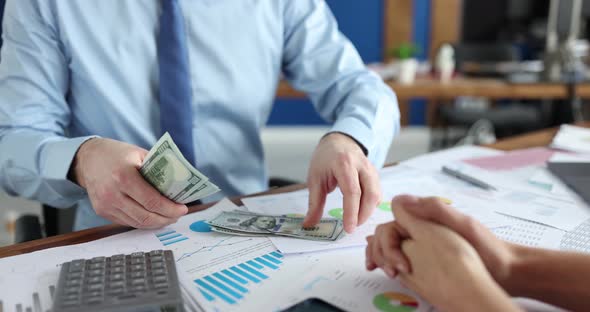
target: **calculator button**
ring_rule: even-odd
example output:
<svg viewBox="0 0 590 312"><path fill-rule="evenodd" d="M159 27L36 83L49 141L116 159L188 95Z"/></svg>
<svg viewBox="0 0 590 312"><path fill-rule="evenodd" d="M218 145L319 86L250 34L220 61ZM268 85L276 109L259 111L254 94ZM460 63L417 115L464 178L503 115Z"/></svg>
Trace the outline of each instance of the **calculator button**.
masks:
<svg viewBox="0 0 590 312"><path fill-rule="evenodd" d="M142 256L142 258L135 258L131 259L131 264L133 265L138 264L142 264L146 261L145 260Z"/></svg>
<svg viewBox="0 0 590 312"><path fill-rule="evenodd" d="M168 286L168 283L155 283L154 286L154 288L159 289L164 288L168 288L169 284Z"/></svg>
<svg viewBox="0 0 590 312"><path fill-rule="evenodd" d="M101 283L99 284L90 284L86 286L87 290L92 291L101 290L101 292L104 287L105 286Z"/></svg>
<svg viewBox="0 0 590 312"><path fill-rule="evenodd" d="M110 270L111 274L118 273L123 273L124 271L124 267L120 266L122 267L112 267Z"/></svg>
<svg viewBox="0 0 590 312"><path fill-rule="evenodd" d="M99 269L104 268L105 264L106 263L92 263L89 265L89 269Z"/></svg>
<svg viewBox="0 0 590 312"><path fill-rule="evenodd" d="M100 257L95 257L91 259L90 260L91 263L104 263L106 261L106 257L102 256Z"/></svg>
<svg viewBox="0 0 590 312"><path fill-rule="evenodd" d="M152 263L156 262L160 262L163 261L163 257L161 256L152 256L154 257L150 257L152 258L150 259Z"/></svg>
<svg viewBox="0 0 590 312"><path fill-rule="evenodd" d="M70 263L69 272L78 272L83 270L84 266L85 261L81 259L77 260L75 260Z"/></svg>
<svg viewBox="0 0 590 312"><path fill-rule="evenodd" d="M135 252L131 254L131 258L142 258L144 257L144 253L142 252Z"/></svg>
<svg viewBox="0 0 590 312"><path fill-rule="evenodd" d="M133 278L142 277L146 275L145 267L144 269L130 272L130 276Z"/></svg>
<svg viewBox="0 0 590 312"><path fill-rule="evenodd" d="M165 266L163 262L152 262L151 264L151 268L154 269L160 268L164 268Z"/></svg>
<svg viewBox="0 0 590 312"><path fill-rule="evenodd" d="M93 277L87 278L87 283L92 284L98 283L102 283L103 281L103 277L101 276L95 276Z"/></svg>
<svg viewBox="0 0 590 312"><path fill-rule="evenodd" d="M78 287L74 287L76 286L70 287L66 286L65 290L64 288L64 293L68 295L72 295L76 294L76 295L80 293L81 291L82 290Z"/></svg>
<svg viewBox="0 0 590 312"><path fill-rule="evenodd" d="M114 260L116 261L111 261L111 267L116 267L123 266L125 265L125 261L123 260Z"/></svg>
<svg viewBox="0 0 590 312"><path fill-rule="evenodd" d="M85 297L87 298L92 297L102 297L103 295L102 289L101 291L90 291L85 293L84 296Z"/></svg>
<svg viewBox="0 0 590 312"><path fill-rule="evenodd" d="M71 279L66 281L66 286L77 286L81 285L82 281L81 279Z"/></svg>
<svg viewBox="0 0 590 312"><path fill-rule="evenodd" d="M113 281L118 281L123 280L125 276L123 274L119 273L114 273L116 274L111 274L110 276L110 280Z"/></svg>
<svg viewBox="0 0 590 312"><path fill-rule="evenodd" d="M149 254L151 256L163 255L163 251L161 250L152 250L154 251L150 251Z"/></svg>
<svg viewBox="0 0 590 312"><path fill-rule="evenodd" d="M123 288L125 284L123 281L116 281L114 282L110 282L109 284L109 288Z"/></svg>
<svg viewBox="0 0 590 312"><path fill-rule="evenodd" d="M132 285L142 285L146 283L146 280L143 278L137 278L132 280Z"/></svg>
<svg viewBox="0 0 590 312"><path fill-rule="evenodd" d="M166 275L166 271L164 269L158 268L160 269L156 269L152 270L152 275L155 276Z"/></svg>
<svg viewBox="0 0 590 312"><path fill-rule="evenodd" d="M70 272L72 273L68 273L67 276L68 279L78 279L82 278L83 274L83 272Z"/></svg>
<svg viewBox="0 0 590 312"><path fill-rule="evenodd" d="M132 271L137 271L144 270L145 268L145 266L141 264L135 264L137 265L132 265L131 268Z"/></svg>
<svg viewBox="0 0 590 312"><path fill-rule="evenodd" d="M167 282L167 277L165 276L155 276L153 279L154 283L162 283Z"/></svg>
<svg viewBox="0 0 590 312"><path fill-rule="evenodd" d="M99 276L103 275L104 271L105 270L99 269L95 269L93 270L89 270L88 273L89 276Z"/></svg>

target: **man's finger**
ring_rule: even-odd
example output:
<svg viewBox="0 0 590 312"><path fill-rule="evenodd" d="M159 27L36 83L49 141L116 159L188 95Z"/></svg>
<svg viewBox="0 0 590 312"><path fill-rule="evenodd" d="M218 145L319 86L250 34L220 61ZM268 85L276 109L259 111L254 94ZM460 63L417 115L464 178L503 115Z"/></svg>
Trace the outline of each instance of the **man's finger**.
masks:
<svg viewBox="0 0 590 312"><path fill-rule="evenodd" d="M124 188L123 192L127 194L147 210L167 218L178 218L184 215L189 211L185 204L179 204L172 201L164 196L156 189L146 181L143 178L138 170L132 169L129 172L120 174L123 177L118 177L118 181Z"/></svg>
<svg viewBox="0 0 590 312"><path fill-rule="evenodd" d="M308 183L309 189L309 205L307 215L304 221L303 226L308 227L315 226L320 220L322 216L327 194L325 190L322 186L323 184L311 178Z"/></svg>
<svg viewBox="0 0 590 312"><path fill-rule="evenodd" d="M131 198L127 197L121 201L121 207L117 207L127 215L134 220L135 224L133 226L137 228L146 229L150 229L159 228L176 222L177 218L167 218L160 215L147 210L138 203Z"/></svg>
<svg viewBox="0 0 590 312"><path fill-rule="evenodd" d="M377 205L381 199L381 189L378 176L375 171L372 168L359 172L360 183L362 192L358 220L359 225L364 223L370 217L374 210Z"/></svg>
<svg viewBox="0 0 590 312"><path fill-rule="evenodd" d="M343 218L345 231L352 234L358 223L358 215L362 189L360 185L358 173L355 168L348 166L335 172L335 177L344 197L343 202Z"/></svg>

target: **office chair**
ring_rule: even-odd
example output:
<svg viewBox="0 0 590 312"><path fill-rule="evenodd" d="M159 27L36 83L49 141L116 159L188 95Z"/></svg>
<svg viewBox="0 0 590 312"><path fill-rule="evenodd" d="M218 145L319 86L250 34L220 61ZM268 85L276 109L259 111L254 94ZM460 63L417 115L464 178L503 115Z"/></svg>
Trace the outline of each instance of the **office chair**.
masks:
<svg viewBox="0 0 590 312"><path fill-rule="evenodd" d="M501 138L542 128L547 123L549 112L549 107L535 103L519 103L514 101L507 103L497 103L486 109L480 110L471 109L467 106L458 106L455 102L438 106L437 115L438 119L434 127L442 127L442 137L433 136L431 143L431 149L435 149L448 147L461 139L452 137L451 128L469 129L480 120L486 120L490 122L497 138ZM457 69L460 73L465 63L469 62L478 63L493 63L519 60L518 53L515 47L509 44L454 44Z"/></svg>

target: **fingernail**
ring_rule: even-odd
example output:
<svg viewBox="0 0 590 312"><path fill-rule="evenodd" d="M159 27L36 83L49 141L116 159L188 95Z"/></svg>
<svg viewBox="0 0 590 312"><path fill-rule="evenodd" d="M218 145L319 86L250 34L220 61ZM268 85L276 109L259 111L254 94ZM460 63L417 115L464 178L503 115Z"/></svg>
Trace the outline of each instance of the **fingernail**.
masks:
<svg viewBox="0 0 590 312"><path fill-rule="evenodd" d="M395 276L395 271L389 267L385 267L384 270L387 275L391 278L394 278Z"/></svg>
<svg viewBox="0 0 590 312"><path fill-rule="evenodd" d="M405 265L401 264L397 264L396 267L396 269L400 272L407 273L407 269Z"/></svg>

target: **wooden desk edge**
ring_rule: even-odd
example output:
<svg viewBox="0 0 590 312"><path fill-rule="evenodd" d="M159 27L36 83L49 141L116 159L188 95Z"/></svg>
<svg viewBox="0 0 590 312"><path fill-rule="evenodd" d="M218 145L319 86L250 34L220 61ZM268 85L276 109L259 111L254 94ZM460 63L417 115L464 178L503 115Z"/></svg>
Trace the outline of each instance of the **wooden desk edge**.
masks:
<svg viewBox="0 0 590 312"><path fill-rule="evenodd" d="M0 258L12 256L31 252L48 248L83 243L132 230L132 228L118 225L109 225L85 230L42 239L8 246L0 248ZM521 148L545 146L550 143L558 128L546 129L527 134L522 135L500 141L494 144L486 145L488 147L507 151ZM303 189L306 187L305 183L291 186L280 188L271 189L264 192L231 198L232 202L239 205L243 204L240 199L253 196L283 193ZM210 203L191 207L188 212L191 213L206 209L215 203ZM586 127L590 127L590 121L577 124Z"/></svg>
<svg viewBox="0 0 590 312"><path fill-rule="evenodd" d="M120 225L106 225L99 227L93 228L74 232L12 245L0 248L0 258L23 254L49 248L83 243L133 230L133 228ZM264 192L229 198L231 201L238 205L242 205L241 198L263 195L273 194L298 190L305 188L306 184L299 184L281 188L274 188ZM209 203L190 207L188 212L191 213L207 209L216 203Z"/></svg>

